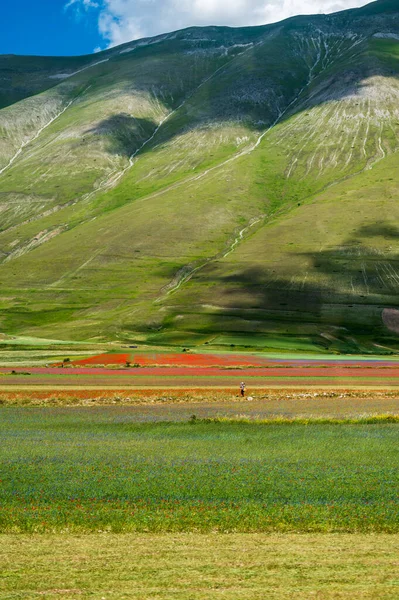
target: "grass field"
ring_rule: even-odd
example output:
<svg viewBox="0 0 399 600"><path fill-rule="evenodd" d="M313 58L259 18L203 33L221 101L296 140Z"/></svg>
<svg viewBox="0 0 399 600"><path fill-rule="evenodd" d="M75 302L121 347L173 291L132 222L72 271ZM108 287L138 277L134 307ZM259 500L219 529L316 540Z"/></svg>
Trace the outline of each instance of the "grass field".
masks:
<svg viewBox="0 0 399 600"><path fill-rule="evenodd" d="M260 534L206 535L191 534L153 535L126 535L99 534L88 536L7 536L0 536L0 561L1 565L0 594L1 599L22 598L32 600L41 597L51 600L62 598L75 599L96 598L110 600L134 599L139 600L168 600L172 597L177 600L203 600L225 598L232 600L296 599L301 600L317 599L385 600L398 598L399 572L398 562L399 540L398 535L264 535Z"/></svg>
<svg viewBox="0 0 399 600"><path fill-rule="evenodd" d="M398 424L319 424L315 423L288 425L251 423L190 421L185 423L139 423L126 411L96 408L75 410L2 407L1 412L1 495L0 532L172 532L187 531L210 532L399 532L398 513Z"/></svg>

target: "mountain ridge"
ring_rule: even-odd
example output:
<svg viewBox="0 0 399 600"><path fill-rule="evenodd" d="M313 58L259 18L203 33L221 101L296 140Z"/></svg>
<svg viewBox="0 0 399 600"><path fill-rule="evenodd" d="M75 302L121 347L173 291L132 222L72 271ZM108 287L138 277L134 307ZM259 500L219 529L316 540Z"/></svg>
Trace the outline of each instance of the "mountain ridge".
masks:
<svg viewBox="0 0 399 600"><path fill-rule="evenodd" d="M326 295L334 295L331 284L346 289L348 271L329 262L321 279L315 260L307 265L307 284L290 273L285 252L280 253L280 275L274 284L264 259L274 254L258 245L259 234L271 235L276 220L303 210L301 205L312 202L321 220L318 196L324 198L331 186L348 186L345 195L357 195L350 182L380 170L385 173L385 163L396 160L398 132L397 39L377 36L396 34L399 15L392 19L393 2L378 2L359 9L323 16L293 18L275 25L238 30L227 39L217 27L206 29L213 39L191 29L156 37L157 44L132 43L112 50L109 61L96 54L96 64L73 63L81 68L49 89L0 110L4 143L0 145L0 210L3 218L0 233L0 265L3 303L0 326L4 331L74 339L78 336L153 341L157 343L190 339L210 342L223 321L227 337L261 336L267 347L279 333L289 340L305 338L317 348L376 351L380 341L395 351L396 341L383 322L383 310L395 310L397 303L390 287L396 276L396 258L384 248L384 268L395 270L391 278L376 274L369 258L363 258L358 272L369 287L360 327L350 308L363 294L353 273L350 292L336 294L336 304L327 310ZM232 286L223 274L246 248L259 274L241 272L240 292L226 293ZM300 302L314 308L298 315L282 306ZM219 303L214 316L206 287L212 288ZM395 201L384 197L380 206L394 214ZM336 197L336 212L353 209ZM300 274L304 264L298 253L295 261ZM206 279L212 264L217 282ZM369 216L381 221L372 205ZM248 320L248 309L260 313ZM352 244L342 233L344 248ZM216 314L230 312L229 321ZM263 289L279 288L268 296ZM292 245L298 245L297 237L292 233ZM379 281L382 288L371 294ZM300 328L297 320L308 319ZM335 327L343 328L337 338ZM388 230L393 220L387 216Z"/></svg>

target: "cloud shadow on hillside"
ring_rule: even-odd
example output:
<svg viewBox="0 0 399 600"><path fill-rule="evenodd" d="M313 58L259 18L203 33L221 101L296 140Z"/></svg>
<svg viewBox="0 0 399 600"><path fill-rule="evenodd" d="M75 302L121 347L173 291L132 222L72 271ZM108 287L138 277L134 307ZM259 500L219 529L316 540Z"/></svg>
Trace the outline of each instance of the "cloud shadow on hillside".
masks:
<svg viewBox="0 0 399 600"><path fill-rule="evenodd" d="M356 234L360 237L371 237L380 236L385 239L389 239L396 240L399 238L399 228L391 224L380 221L375 223L361 227Z"/></svg>
<svg viewBox="0 0 399 600"><path fill-rule="evenodd" d="M375 340L392 337L386 329L382 320L383 308L399 308L399 252L389 258L375 252L372 248L363 243L368 236L388 236L397 239L398 233L393 224L380 222L374 226L362 227L340 247L311 254L298 254L306 260L307 266L303 273L287 268L287 275L281 275L272 267L250 265L234 261L227 266L232 272L225 274L226 265L221 262L210 263L195 275L189 284L195 289L196 278L201 285L197 290L197 297L202 306L212 305L215 312L206 312L207 328L211 331L242 333L266 333L274 330L277 324L281 331L303 330L315 328L322 332L341 331L338 335L350 340L350 336L368 336ZM183 305L179 307L178 294L172 303L175 309L184 313ZM307 276L312 271L316 274L314 279ZM205 290L205 296L201 296L201 288ZM193 305L189 312L196 312Z"/></svg>
<svg viewBox="0 0 399 600"><path fill-rule="evenodd" d="M264 133L280 117L280 124L295 115L332 101L337 102L348 98L361 97L369 79L377 75L399 77L390 65L382 62L374 56L366 60L362 59L362 52L348 63L344 62L338 72L334 66L321 73L317 74L311 85L306 89L309 68L305 61L293 51L289 55L289 45L284 37L275 38L243 55L239 55L196 90L188 92L184 105L181 109L170 116L154 139L144 147L140 154L148 153L157 145L167 143L186 132L212 127L213 124L240 125L256 133ZM132 137L135 131L135 118L121 113L110 118L103 124L115 127L115 148L130 148L134 146ZM166 102L165 107L172 112L176 109L175 105ZM299 99L290 106L302 89L304 90ZM144 132L148 130L143 119ZM275 62L279 55L279 64Z"/></svg>
<svg viewBox="0 0 399 600"><path fill-rule="evenodd" d="M152 120L140 118L136 118L126 113L118 113L107 118L101 121L94 127L84 133L102 137L107 141L107 151L110 153L123 156L128 158L141 147L144 142L153 134L158 124Z"/></svg>

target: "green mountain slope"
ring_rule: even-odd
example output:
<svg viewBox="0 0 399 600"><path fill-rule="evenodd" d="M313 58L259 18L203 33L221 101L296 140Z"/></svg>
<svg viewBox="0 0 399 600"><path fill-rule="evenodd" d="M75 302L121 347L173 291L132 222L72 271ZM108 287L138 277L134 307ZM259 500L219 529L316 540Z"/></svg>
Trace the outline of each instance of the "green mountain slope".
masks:
<svg viewBox="0 0 399 600"><path fill-rule="evenodd" d="M276 25L254 28L194 28L152 39L139 41L90 57L57 60L3 57L0 67L13 72L4 88L0 123L0 327L3 332L67 339L118 339L165 343L206 343L281 348L320 348L338 351L390 351L395 347L399 321L396 315L398 271L396 267L399 108L399 11L393 2L385 1L335 15L293 18Z"/></svg>

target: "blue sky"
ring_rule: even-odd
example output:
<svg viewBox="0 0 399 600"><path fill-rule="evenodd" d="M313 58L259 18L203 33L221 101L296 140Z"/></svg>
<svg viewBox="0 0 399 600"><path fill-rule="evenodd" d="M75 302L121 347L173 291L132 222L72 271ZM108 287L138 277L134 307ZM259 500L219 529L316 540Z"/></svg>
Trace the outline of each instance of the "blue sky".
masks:
<svg viewBox="0 0 399 600"><path fill-rule="evenodd" d="M98 14L94 15L94 8L89 14L85 11L78 12L71 9L65 9L66 0L5 0L2 4L0 26L0 53L51 55L66 55L90 53L98 46L106 45L98 29Z"/></svg>
<svg viewBox="0 0 399 600"><path fill-rule="evenodd" d="M0 25L0 54L76 55L89 53L135 39L175 30L194 25L225 25L238 26L263 24L277 21L298 14L326 13L366 5L368 0L3 0Z"/></svg>

